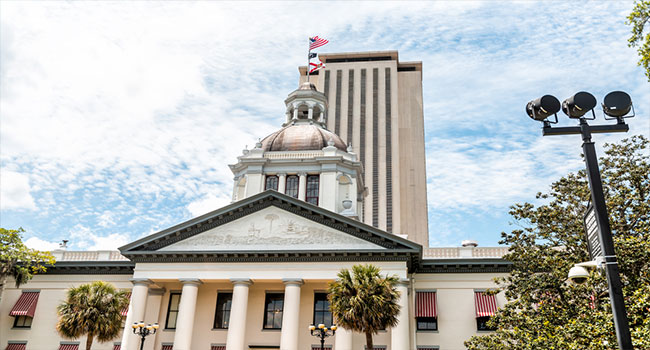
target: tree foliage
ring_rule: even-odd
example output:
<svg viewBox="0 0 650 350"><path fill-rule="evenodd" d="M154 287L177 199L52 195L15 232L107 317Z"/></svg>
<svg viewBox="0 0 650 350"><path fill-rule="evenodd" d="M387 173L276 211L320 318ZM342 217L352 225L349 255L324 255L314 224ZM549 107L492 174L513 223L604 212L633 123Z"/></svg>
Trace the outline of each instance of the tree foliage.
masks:
<svg viewBox="0 0 650 350"><path fill-rule="evenodd" d="M25 232L22 228L16 230L10 229L0 228L0 301L5 284L8 277L13 277L17 288L21 285L29 281L35 274L45 272L48 264L54 264L54 257L48 253L29 248L22 243L22 233Z"/></svg>
<svg viewBox="0 0 650 350"><path fill-rule="evenodd" d="M510 251L504 258L513 263L513 269L507 277L497 278L497 282L504 291L508 302L490 321L497 329L494 333L473 337L465 343L470 350L487 349L617 349L606 279L602 270L592 271L586 284L573 285L566 282L568 271L574 264L590 260L583 225L583 216L587 209L590 193L585 171L567 175L551 185L550 193L536 195L544 204L536 206L530 203L517 204L511 207L510 213L521 228L502 234L501 244L510 245ZM618 144L605 144L605 156L599 160L611 226L623 284L623 291L635 349L650 349L650 221L648 217L650 210L650 168L648 152L649 140L641 136L635 136Z"/></svg>
<svg viewBox="0 0 650 350"><path fill-rule="evenodd" d="M57 307L59 318L56 327L59 334L66 338L75 339L87 334L86 350L90 350L95 337L101 342L109 341L117 337L122 329L122 318L121 311L128 306L129 300L125 291L118 291L112 284L101 281L93 281L95 282L68 289L66 300Z"/></svg>
<svg viewBox="0 0 650 350"><path fill-rule="evenodd" d="M632 26L632 35L628 40L628 45L631 47L637 47L637 51L640 57L639 63L645 70L646 75L650 82L650 31L646 26L650 19L650 0L643 0L641 1L636 1L633 11L628 15L626 23Z"/></svg>
<svg viewBox="0 0 650 350"><path fill-rule="evenodd" d="M338 274L338 279L329 285L329 294L330 308L334 318L339 326L347 329L365 334L367 349L374 349L372 335L387 328L396 326L398 322L397 317L400 311L399 300L400 294L395 288L398 281L397 276L381 276L379 267L371 265L353 265L351 274L349 270L343 269Z"/></svg>

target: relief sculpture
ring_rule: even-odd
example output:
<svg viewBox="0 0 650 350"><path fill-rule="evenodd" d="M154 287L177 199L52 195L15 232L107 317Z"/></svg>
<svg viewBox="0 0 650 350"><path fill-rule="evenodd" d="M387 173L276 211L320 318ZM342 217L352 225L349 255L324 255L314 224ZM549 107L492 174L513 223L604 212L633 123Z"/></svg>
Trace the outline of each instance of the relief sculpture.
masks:
<svg viewBox="0 0 650 350"><path fill-rule="evenodd" d="M237 220L220 226L160 249L161 250L193 250L198 251L221 250L309 250L366 249L382 249L380 246L295 215L274 207L270 207Z"/></svg>

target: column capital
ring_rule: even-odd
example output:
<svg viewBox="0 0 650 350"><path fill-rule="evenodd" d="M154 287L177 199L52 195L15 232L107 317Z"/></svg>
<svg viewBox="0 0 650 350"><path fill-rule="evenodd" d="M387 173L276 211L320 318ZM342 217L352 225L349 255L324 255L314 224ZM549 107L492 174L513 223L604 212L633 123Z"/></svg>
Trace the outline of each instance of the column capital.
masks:
<svg viewBox="0 0 650 350"><path fill-rule="evenodd" d="M286 177L287 174L283 172L276 174L281 177Z"/></svg>
<svg viewBox="0 0 650 350"><path fill-rule="evenodd" d="M253 284L252 280L251 280L247 278L231 278L230 281L235 285L241 284L243 285L247 285L249 286Z"/></svg>
<svg viewBox="0 0 650 350"><path fill-rule="evenodd" d="M307 176L307 173L305 172L299 172L298 175L302 177L305 176Z"/></svg>
<svg viewBox="0 0 650 350"><path fill-rule="evenodd" d="M285 285L296 285L300 286L300 285L304 284L304 283L303 279L297 278L283 278L282 281Z"/></svg>
<svg viewBox="0 0 650 350"><path fill-rule="evenodd" d="M194 284L199 285L204 283L199 279L195 278L179 278L179 281L184 284L182 285L189 284Z"/></svg>
<svg viewBox="0 0 650 350"><path fill-rule="evenodd" d="M143 278L132 278L128 280L133 283L131 284L138 285L148 285L146 286L153 284L153 281L149 280L151 279Z"/></svg>

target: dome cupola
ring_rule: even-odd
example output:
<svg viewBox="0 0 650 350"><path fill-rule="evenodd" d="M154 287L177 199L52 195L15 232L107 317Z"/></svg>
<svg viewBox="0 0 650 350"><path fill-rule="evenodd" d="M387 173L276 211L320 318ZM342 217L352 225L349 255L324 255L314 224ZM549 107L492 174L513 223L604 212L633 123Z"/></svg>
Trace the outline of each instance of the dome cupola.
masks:
<svg viewBox="0 0 650 350"><path fill-rule="evenodd" d="M230 166L235 178L235 185L233 189L233 202L245 198L266 190L274 190L343 215L359 219L365 193L361 164L352 150L338 135L326 129L327 107L327 97L317 90L313 84L305 82L285 99L286 111L286 120L281 129L260 140L252 150L245 149L236 164Z"/></svg>

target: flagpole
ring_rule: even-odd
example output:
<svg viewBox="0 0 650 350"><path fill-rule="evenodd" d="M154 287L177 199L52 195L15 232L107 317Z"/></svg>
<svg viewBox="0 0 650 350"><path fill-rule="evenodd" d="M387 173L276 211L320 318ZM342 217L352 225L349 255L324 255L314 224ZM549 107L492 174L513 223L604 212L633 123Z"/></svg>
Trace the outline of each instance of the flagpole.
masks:
<svg viewBox="0 0 650 350"><path fill-rule="evenodd" d="M310 70L311 49L311 42L309 38L308 39L309 48L308 53L308 62L306 68L307 82L311 81L310 80L309 72Z"/></svg>

